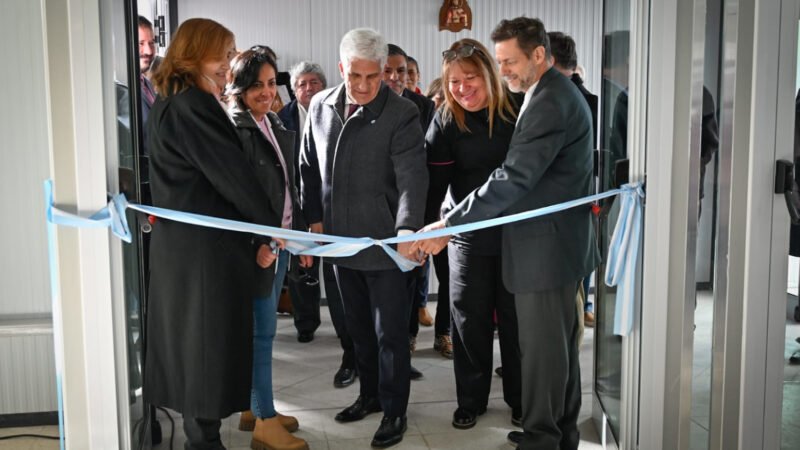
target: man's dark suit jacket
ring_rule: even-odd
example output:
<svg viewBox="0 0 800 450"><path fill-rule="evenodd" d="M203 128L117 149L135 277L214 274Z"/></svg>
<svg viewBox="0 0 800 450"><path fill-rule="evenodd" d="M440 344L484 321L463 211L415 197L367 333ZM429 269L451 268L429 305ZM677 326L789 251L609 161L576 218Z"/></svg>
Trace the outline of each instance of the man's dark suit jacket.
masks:
<svg viewBox="0 0 800 450"><path fill-rule="evenodd" d="M301 200L307 223L323 222L324 232L338 236L384 238L394 237L400 229L418 230L423 224L425 202L428 185L428 175L423 135L420 126L418 109L412 102L397 95L383 83L375 99L359 108L344 121L345 85L341 84L314 95L309 108L300 165L302 181ZM379 247L371 247L353 256L337 258L336 265L357 270L383 270L396 269L396 265Z"/></svg>
<svg viewBox="0 0 800 450"><path fill-rule="evenodd" d="M598 140L597 136L598 124L598 107L599 103L598 96L593 94L585 87L582 78L575 72L570 79L578 88L589 106L591 112L592 124L592 136L593 150L598 148Z"/></svg>
<svg viewBox="0 0 800 450"><path fill-rule="evenodd" d="M428 128L434 116L435 110L435 103L431 100L424 96L416 93L408 89L404 89L402 96L412 101L418 107L420 114L420 123L422 130L424 136L427 132Z"/></svg>
<svg viewBox="0 0 800 450"><path fill-rule="evenodd" d="M295 138L293 147L294 151L294 168L296 176L294 181L298 192L300 192L300 179L299 172L300 150L300 146L302 139L303 130L299 129L299 112L297 99L294 99L280 110L277 115L287 130L295 132Z"/></svg>
<svg viewBox="0 0 800 450"><path fill-rule="evenodd" d="M505 161L490 177L485 184L473 192L445 217L448 225L457 225L521 212L584 197L591 193L593 160L591 115L587 104L574 84L552 67L542 75L527 107L518 120ZM516 294L550 290L580 280L591 272L600 262L589 205L584 205L561 212L503 226L503 280L508 290Z"/></svg>

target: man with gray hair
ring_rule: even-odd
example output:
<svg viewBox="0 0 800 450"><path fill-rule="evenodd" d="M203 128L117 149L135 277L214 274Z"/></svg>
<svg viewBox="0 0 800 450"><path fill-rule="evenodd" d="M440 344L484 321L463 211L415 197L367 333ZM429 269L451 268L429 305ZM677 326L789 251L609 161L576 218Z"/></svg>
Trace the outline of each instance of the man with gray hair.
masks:
<svg viewBox="0 0 800 450"><path fill-rule="evenodd" d="M423 136L417 107L410 101L395 94L381 82L388 51L385 39L373 29L355 29L346 33L341 42L339 67L344 83L315 95L309 107L301 155L302 207L313 231L345 236L382 239L414 232L422 225L428 180ZM337 258L335 269L345 308L346 327L353 340L360 380L360 395L353 404L335 416L338 422L359 421L372 412L383 411L384 416L372 442L373 447L387 447L400 442L407 427L406 414L410 384L409 376L410 364L408 321L411 310L411 297L407 287L407 277L379 247L372 247L353 256ZM416 253L410 253L410 244L399 244L396 250L404 257L418 261Z"/></svg>

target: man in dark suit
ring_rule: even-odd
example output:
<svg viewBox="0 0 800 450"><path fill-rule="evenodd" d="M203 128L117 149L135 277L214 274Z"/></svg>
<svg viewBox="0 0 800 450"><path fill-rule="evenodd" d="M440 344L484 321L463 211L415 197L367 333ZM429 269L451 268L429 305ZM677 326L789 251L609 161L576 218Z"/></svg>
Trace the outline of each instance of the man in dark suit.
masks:
<svg viewBox="0 0 800 450"><path fill-rule="evenodd" d="M411 233L423 224L428 177L418 110L413 103L395 94L380 80L388 50L384 38L372 29L355 29L346 33L341 42L339 69L345 83L319 93L312 99L309 109L301 159L303 211L313 231L343 236L368 236L379 239ZM336 259L336 273L345 307L346 326L354 342L360 382L360 395L354 404L335 415L338 422L357 421L374 412L383 411L384 416L372 442L373 447L386 447L400 442L407 427L406 413L410 384L409 375L410 359L407 320L411 312L411 300L407 290L407 277L380 247L372 247L353 256ZM396 246L401 256L417 259L410 251L410 243Z"/></svg>
<svg viewBox="0 0 800 450"><path fill-rule="evenodd" d="M598 264L599 258L589 206L582 206L561 212L503 226L503 282L514 295L518 319L522 370L522 432L509 432L509 441L525 449L577 449L579 441L577 422L581 400L577 338L579 317L575 302L579 281ZM448 213L444 220L430 225L424 229L436 229L526 211L583 197L591 193L592 175L592 131L590 110L576 86L551 66L549 44L543 24L537 19L521 17L502 21L491 34L500 71L512 92L526 92L524 101L505 161L484 184ZM430 240L417 243L412 248L435 252L439 241Z"/></svg>

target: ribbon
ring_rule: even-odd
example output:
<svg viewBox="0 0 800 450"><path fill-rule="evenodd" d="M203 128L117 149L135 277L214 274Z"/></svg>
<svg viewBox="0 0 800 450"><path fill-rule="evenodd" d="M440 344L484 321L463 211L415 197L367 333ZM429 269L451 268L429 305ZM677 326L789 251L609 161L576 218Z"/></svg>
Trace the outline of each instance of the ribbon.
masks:
<svg viewBox="0 0 800 450"><path fill-rule="evenodd" d="M636 290L635 286L636 268L638 257L642 223L644 191L640 183L632 185L626 185L622 188L623 192L619 217L610 244L605 276L605 283L609 286L618 286L615 309L614 324L614 335L627 336L633 328L633 320Z"/></svg>
<svg viewBox="0 0 800 450"><path fill-rule="evenodd" d="M601 193L516 214L430 231L383 239L376 239L369 237L345 237L292 230L137 204L129 203L123 194L114 195L106 207L87 218L65 212L55 207L50 194L47 205L47 221L54 224L76 227L110 228L113 234L126 242L131 242L131 235L124 211L128 208L164 219L200 226L256 234L286 240L286 249L293 254L326 257L341 257L352 256L369 247L378 246L393 260L402 271L409 271L421 264L399 255L390 245L467 232L534 218L587 204L618 195L622 197L620 214L610 247L605 282L611 286L619 285L615 323L615 334L628 334L632 326L633 301L635 292L635 267L638 254L644 192L640 182ZM51 181L46 181L46 189L51 189Z"/></svg>

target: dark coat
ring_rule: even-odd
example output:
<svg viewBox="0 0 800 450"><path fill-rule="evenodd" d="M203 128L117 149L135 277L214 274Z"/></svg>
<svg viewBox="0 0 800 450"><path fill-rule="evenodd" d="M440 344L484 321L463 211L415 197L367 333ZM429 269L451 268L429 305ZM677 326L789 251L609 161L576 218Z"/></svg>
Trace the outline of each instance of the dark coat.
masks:
<svg viewBox="0 0 800 450"><path fill-rule="evenodd" d="M471 193L447 215L447 225L457 225L530 210L587 196L592 192L592 132L590 111L576 86L556 70L552 68L542 75L525 110L521 114L510 143L506 159L481 187ZM508 290L516 294L553 289L584 278L598 265L599 259L590 207L586 205L561 212L503 226L502 258L504 283Z"/></svg>
<svg viewBox="0 0 800 450"><path fill-rule="evenodd" d="M404 89L402 96L412 101L418 108L420 115L420 124L422 129L423 135L425 135L433 119L435 111L435 103L423 95L415 93L408 89Z"/></svg>
<svg viewBox="0 0 800 450"><path fill-rule="evenodd" d="M298 192L300 191L300 174L299 170L300 152L300 146L302 139L303 130L299 129L299 113L297 100L295 99L281 109L278 113L278 117L281 121L286 129L295 132L294 149L294 153L295 185Z"/></svg>
<svg viewBox="0 0 800 450"><path fill-rule="evenodd" d="M301 160L302 191L301 198L307 223L323 222L324 232L342 236L382 238L394 237L401 228L415 230L422 227L428 181L428 176L418 109L413 103L397 95L383 83L374 100L358 109L344 123L345 87L341 85L315 94L309 108ZM336 259L336 264L356 270L386 270L396 268L395 264L379 247L372 247L350 257Z"/></svg>
<svg viewBox="0 0 800 450"><path fill-rule="evenodd" d="M592 127L592 139L593 149L598 149L598 140L597 136L598 124L598 109L599 101L598 96L591 93L584 85L583 79L576 73L571 76L570 80L577 86L588 105L591 113Z"/></svg>
<svg viewBox="0 0 800 450"><path fill-rule="evenodd" d="M210 419L221 418L249 408L252 371L252 303L255 293L256 251L250 234L189 225L160 218L153 226L150 255L150 273L144 396L146 402L170 408L189 416ZM157 101L151 110L149 120L151 163L150 169L153 204L159 207L279 227L280 218L272 209L265 207L265 195L255 173L244 155L234 127L222 107L213 96L194 87L180 93Z"/></svg>
<svg viewBox="0 0 800 450"><path fill-rule="evenodd" d="M254 120L249 112L234 107L229 112L242 143L244 153L255 171L263 190L267 193L266 201L272 213L282 217L285 199L285 180L283 167L272 146ZM286 129L275 113L268 112L267 117L271 125L287 167L287 173L290 180L294 180L294 157L293 152L295 133ZM256 288L256 298L264 298L271 292L275 271L273 265L265 269L257 268L258 273ZM307 227L303 218L296 189L293 183L290 183L290 192L292 196L293 214L292 229L306 231ZM268 243L270 238L257 238L256 243Z"/></svg>

